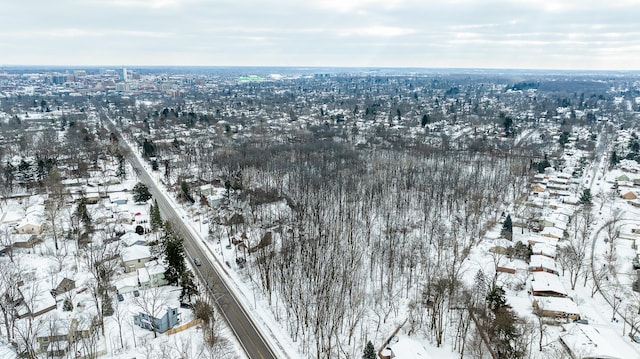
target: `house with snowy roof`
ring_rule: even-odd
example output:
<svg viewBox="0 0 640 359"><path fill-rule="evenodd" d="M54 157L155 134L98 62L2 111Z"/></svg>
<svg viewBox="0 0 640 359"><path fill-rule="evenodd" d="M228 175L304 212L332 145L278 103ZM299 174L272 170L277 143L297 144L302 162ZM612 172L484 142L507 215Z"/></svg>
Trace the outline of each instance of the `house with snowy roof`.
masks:
<svg viewBox="0 0 640 359"><path fill-rule="evenodd" d="M136 245L131 245L133 246L126 247L122 250L121 255L122 260L124 268L127 273L136 271L138 269L144 267L145 263L151 261L152 257L150 249L148 246Z"/></svg>
<svg viewBox="0 0 640 359"><path fill-rule="evenodd" d="M35 282L28 285L19 286L18 290L21 298L16 309L18 318L25 318L29 317L33 318L56 309L57 309L57 303L50 291L42 288L46 288L46 286L37 284L39 282Z"/></svg>
<svg viewBox="0 0 640 359"><path fill-rule="evenodd" d="M144 268L140 268L137 270L138 276L138 281L141 287L145 288L158 287L163 286L167 284L165 277L166 267L157 261L152 261L147 263L146 263Z"/></svg>
<svg viewBox="0 0 640 359"><path fill-rule="evenodd" d="M532 272L544 272L551 273L557 275L559 272L556 265L555 260L546 256L541 255L537 255L533 254L535 255L531 255L528 269Z"/></svg>
<svg viewBox="0 0 640 359"><path fill-rule="evenodd" d="M408 359L415 358L428 359L432 358L425 349L422 344L410 338L402 336L397 336L390 339L388 344L383 350L379 352L379 358L384 359Z"/></svg>
<svg viewBox="0 0 640 359"><path fill-rule="evenodd" d="M557 275L542 271L540 272L532 272L531 291L534 296L543 296L566 297L568 294L562 283Z"/></svg>
<svg viewBox="0 0 640 359"><path fill-rule="evenodd" d="M560 336L559 341L567 352L572 358L591 359L598 359L602 358L611 359L616 359L631 358L635 357L633 348L629 348L629 344L623 341L620 335L607 328L598 326L574 323L563 325L564 332Z"/></svg>
<svg viewBox="0 0 640 359"><path fill-rule="evenodd" d="M532 304L534 311L538 316L554 318L575 320L580 319L580 313L577 305L571 298L565 297L534 296Z"/></svg>
<svg viewBox="0 0 640 359"><path fill-rule="evenodd" d="M159 317L153 317L145 313L141 312L137 315L134 316L134 324L140 327L148 330L155 331L159 333L163 333L172 328L180 321L180 314L177 308L167 307L163 313L165 313Z"/></svg>

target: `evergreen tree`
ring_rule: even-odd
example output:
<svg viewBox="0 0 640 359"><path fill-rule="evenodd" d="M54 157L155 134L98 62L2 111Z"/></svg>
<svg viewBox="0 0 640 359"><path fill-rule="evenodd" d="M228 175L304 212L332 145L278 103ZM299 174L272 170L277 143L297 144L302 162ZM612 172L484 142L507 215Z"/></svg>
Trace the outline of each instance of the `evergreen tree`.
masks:
<svg viewBox="0 0 640 359"><path fill-rule="evenodd" d="M145 184L139 182L132 188L134 202L138 203L142 203L152 198L152 196L148 188Z"/></svg>
<svg viewBox="0 0 640 359"><path fill-rule="evenodd" d="M86 206L86 199L82 198L77 206L75 214L77 218L81 220L85 226L85 227L89 227L91 224L91 219Z"/></svg>
<svg viewBox="0 0 640 359"><path fill-rule="evenodd" d="M118 166L117 175L120 179L126 179L126 175L125 158L121 153L117 153Z"/></svg>
<svg viewBox="0 0 640 359"><path fill-rule="evenodd" d="M167 265L167 269L165 273L165 278L170 285L180 285L180 280L186 268L184 257L184 253L183 240L169 230L168 230L164 237L163 247L164 251L164 258Z"/></svg>
<svg viewBox="0 0 640 359"><path fill-rule="evenodd" d="M494 285L489 292L486 297L487 304L488 308L495 312L500 309L507 307L507 302L505 297L505 293L504 289L500 286L496 286Z"/></svg>
<svg viewBox="0 0 640 359"><path fill-rule="evenodd" d="M510 216L511 215L507 215L502 228L502 235L506 237L507 239L512 240L513 229L512 226L512 220Z"/></svg>
<svg viewBox="0 0 640 359"><path fill-rule="evenodd" d="M591 203L592 196L591 195L590 189L586 188L588 189L584 189L582 194L580 198L580 203L584 205L590 205Z"/></svg>
<svg viewBox="0 0 640 359"><path fill-rule="evenodd" d="M158 205L156 200L153 201L155 202L151 205L150 214L150 221L152 230L155 231L161 228L162 228L163 224L162 219Z"/></svg>
<svg viewBox="0 0 640 359"><path fill-rule="evenodd" d="M424 127L429 123L429 119L430 120L428 115L426 114L424 115L423 116L421 122L421 126Z"/></svg>
<svg viewBox="0 0 640 359"><path fill-rule="evenodd" d="M192 296L197 296L199 293L194 278L193 274L190 270L185 270L182 274L180 281L180 285L182 288L180 296L180 301L183 302L187 299L186 302L191 302Z"/></svg>
<svg viewBox="0 0 640 359"><path fill-rule="evenodd" d="M568 141L570 133L566 131L563 131L560 136L559 141L559 142L563 148Z"/></svg>
<svg viewBox="0 0 640 359"><path fill-rule="evenodd" d="M366 344L363 354L362 359L376 359L376 352L374 347L371 341L369 340Z"/></svg>
<svg viewBox="0 0 640 359"><path fill-rule="evenodd" d="M63 304L63 311L67 311L68 312L73 310L73 304L70 298L66 297Z"/></svg>
<svg viewBox="0 0 640 359"><path fill-rule="evenodd" d="M617 155L617 153L615 150L611 152L610 159L610 168L612 168L618 164L619 163L619 159Z"/></svg>
<svg viewBox="0 0 640 359"><path fill-rule="evenodd" d="M181 191L180 196L186 201L193 203L195 202L190 193L190 189L188 184L186 181L182 181L181 184Z"/></svg>

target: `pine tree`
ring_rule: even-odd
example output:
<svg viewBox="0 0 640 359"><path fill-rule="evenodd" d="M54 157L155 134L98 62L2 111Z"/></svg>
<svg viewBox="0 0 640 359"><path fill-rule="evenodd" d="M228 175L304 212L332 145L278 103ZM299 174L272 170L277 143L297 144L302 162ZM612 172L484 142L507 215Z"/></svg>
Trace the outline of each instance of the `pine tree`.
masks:
<svg viewBox="0 0 640 359"><path fill-rule="evenodd" d="M374 347L371 341L369 340L365 346L363 354L362 359L376 359L376 352Z"/></svg>
<svg viewBox="0 0 640 359"><path fill-rule="evenodd" d="M170 285L179 285L182 276L186 268L184 257L184 247L181 238L169 231L165 234L163 246L165 261L167 265L167 269L165 273L165 278Z"/></svg>
<svg viewBox="0 0 640 359"><path fill-rule="evenodd" d="M182 288L180 296L180 301L183 302L185 301L185 298L187 298L186 302L191 302L191 297L199 294L194 278L193 274L190 270L185 270L182 274L180 284Z"/></svg>
<svg viewBox="0 0 640 359"><path fill-rule="evenodd" d="M582 194L580 198L580 203L584 205L590 205L591 203L591 194L590 189L586 188L588 189L584 189Z"/></svg>
<svg viewBox="0 0 640 359"><path fill-rule="evenodd" d="M502 228L502 235L506 238L510 240L512 240L513 228L512 220L510 216L511 215L507 215Z"/></svg>
<svg viewBox="0 0 640 359"><path fill-rule="evenodd" d="M498 310L507 306L507 302L505 297L505 293L504 289L500 286L496 286L494 285L488 293L486 297L488 307L494 312Z"/></svg>
<svg viewBox="0 0 640 359"><path fill-rule="evenodd" d="M81 199L76 209L76 210L75 214L77 218L81 220L85 226L89 227L91 223L91 219L86 206L86 201L83 197L83 199Z"/></svg>
<svg viewBox="0 0 640 359"><path fill-rule="evenodd" d="M72 311L73 309L73 304L70 298L66 297L63 304L63 311Z"/></svg>
<svg viewBox="0 0 640 359"><path fill-rule="evenodd" d="M150 211L150 221L152 230L155 231L162 228L163 226L162 218L160 212L156 199L151 206Z"/></svg>
<svg viewBox="0 0 640 359"><path fill-rule="evenodd" d="M152 198L152 196L148 188L145 184L141 183L137 183L132 189L134 202L139 203L145 202L150 199Z"/></svg>

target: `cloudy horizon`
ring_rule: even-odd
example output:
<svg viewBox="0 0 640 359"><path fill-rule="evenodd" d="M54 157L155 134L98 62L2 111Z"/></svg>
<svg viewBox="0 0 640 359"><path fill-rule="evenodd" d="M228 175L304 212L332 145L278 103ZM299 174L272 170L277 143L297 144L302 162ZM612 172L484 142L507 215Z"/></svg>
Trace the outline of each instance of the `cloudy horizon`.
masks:
<svg viewBox="0 0 640 359"><path fill-rule="evenodd" d="M568 69L581 70L637 70L640 57L640 0L623 0L610 3L597 1L451 0L445 4L418 0L313 0L306 1L280 0L267 2L255 0L61 0L55 1L27 0L16 2L4 2L0 7L4 19L0 24L0 65L155 66L268 66L462 68Z"/></svg>

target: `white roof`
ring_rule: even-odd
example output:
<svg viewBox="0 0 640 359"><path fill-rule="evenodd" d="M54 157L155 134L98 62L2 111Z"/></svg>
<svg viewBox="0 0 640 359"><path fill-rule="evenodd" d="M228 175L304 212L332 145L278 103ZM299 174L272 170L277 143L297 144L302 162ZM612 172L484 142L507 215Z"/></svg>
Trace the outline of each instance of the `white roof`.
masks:
<svg viewBox="0 0 640 359"><path fill-rule="evenodd" d="M526 240L530 243L542 243L556 247L558 240L554 238L547 237L540 235L529 235Z"/></svg>
<svg viewBox="0 0 640 359"><path fill-rule="evenodd" d="M570 324L562 325L566 332L561 335L561 339L571 350L574 354L584 359L593 358L613 359L616 358L631 358L635 356L629 354L635 352L619 337L621 336L607 328L591 325L572 323Z"/></svg>
<svg viewBox="0 0 640 359"><path fill-rule="evenodd" d="M122 250L121 257L124 262L133 261L140 259L145 259L151 257L150 249L148 246L136 245L132 245L131 247L126 247Z"/></svg>
<svg viewBox="0 0 640 359"><path fill-rule="evenodd" d="M140 283L145 283L149 282L150 278L148 271L146 267L141 268L137 269L137 273L138 279Z"/></svg>
<svg viewBox="0 0 640 359"><path fill-rule="evenodd" d="M399 336L397 342L389 345L390 348L394 355L393 358L396 359L411 359L415 358L428 359L432 358L432 356L428 354L424 347L421 343L410 338L409 337Z"/></svg>
<svg viewBox="0 0 640 359"><path fill-rule="evenodd" d="M543 243L534 243L532 246L532 250L534 254L538 254L547 256L553 258L557 257L556 256L556 248L557 248L555 244Z"/></svg>
<svg viewBox="0 0 640 359"><path fill-rule="evenodd" d="M533 300L537 301L539 309L542 309L557 312L562 312L570 314L580 314L577 304L571 299L567 297L553 297L533 296Z"/></svg>
<svg viewBox="0 0 640 359"><path fill-rule="evenodd" d="M545 272L532 272L532 279L531 283L533 292L548 292L557 293L566 296L567 292L564 287L557 275Z"/></svg>
<svg viewBox="0 0 640 359"><path fill-rule="evenodd" d="M554 227L550 227L546 226L542 231L541 233L544 237L544 235L548 235L554 238L563 238L564 234L564 231L558 228Z"/></svg>
<svg viewBox="0 0 640 359"><path fill-rule="evenodd" d="M546 256L542 255L532 255L530 258L529 268L536 268L540 267L552 270L556 272L557 272L557 268L555 260Z"/></svg>
<svg viewBox="0 0 640 359"><path fill-rule="evenodd" d="M114 281L114 284L117 290L120 291L124 288L134 288L138 286L138 277L134 274L135 275L130 275L122 277Z"/></svg>
<svg viewBox="0 0 640 359"><path fill-rule="evenodd" d="M149 275L159 274L167 272L166 271L166 267L157 261L153 261L151 262L145 263L146 270L147 270Z"/></svg>

